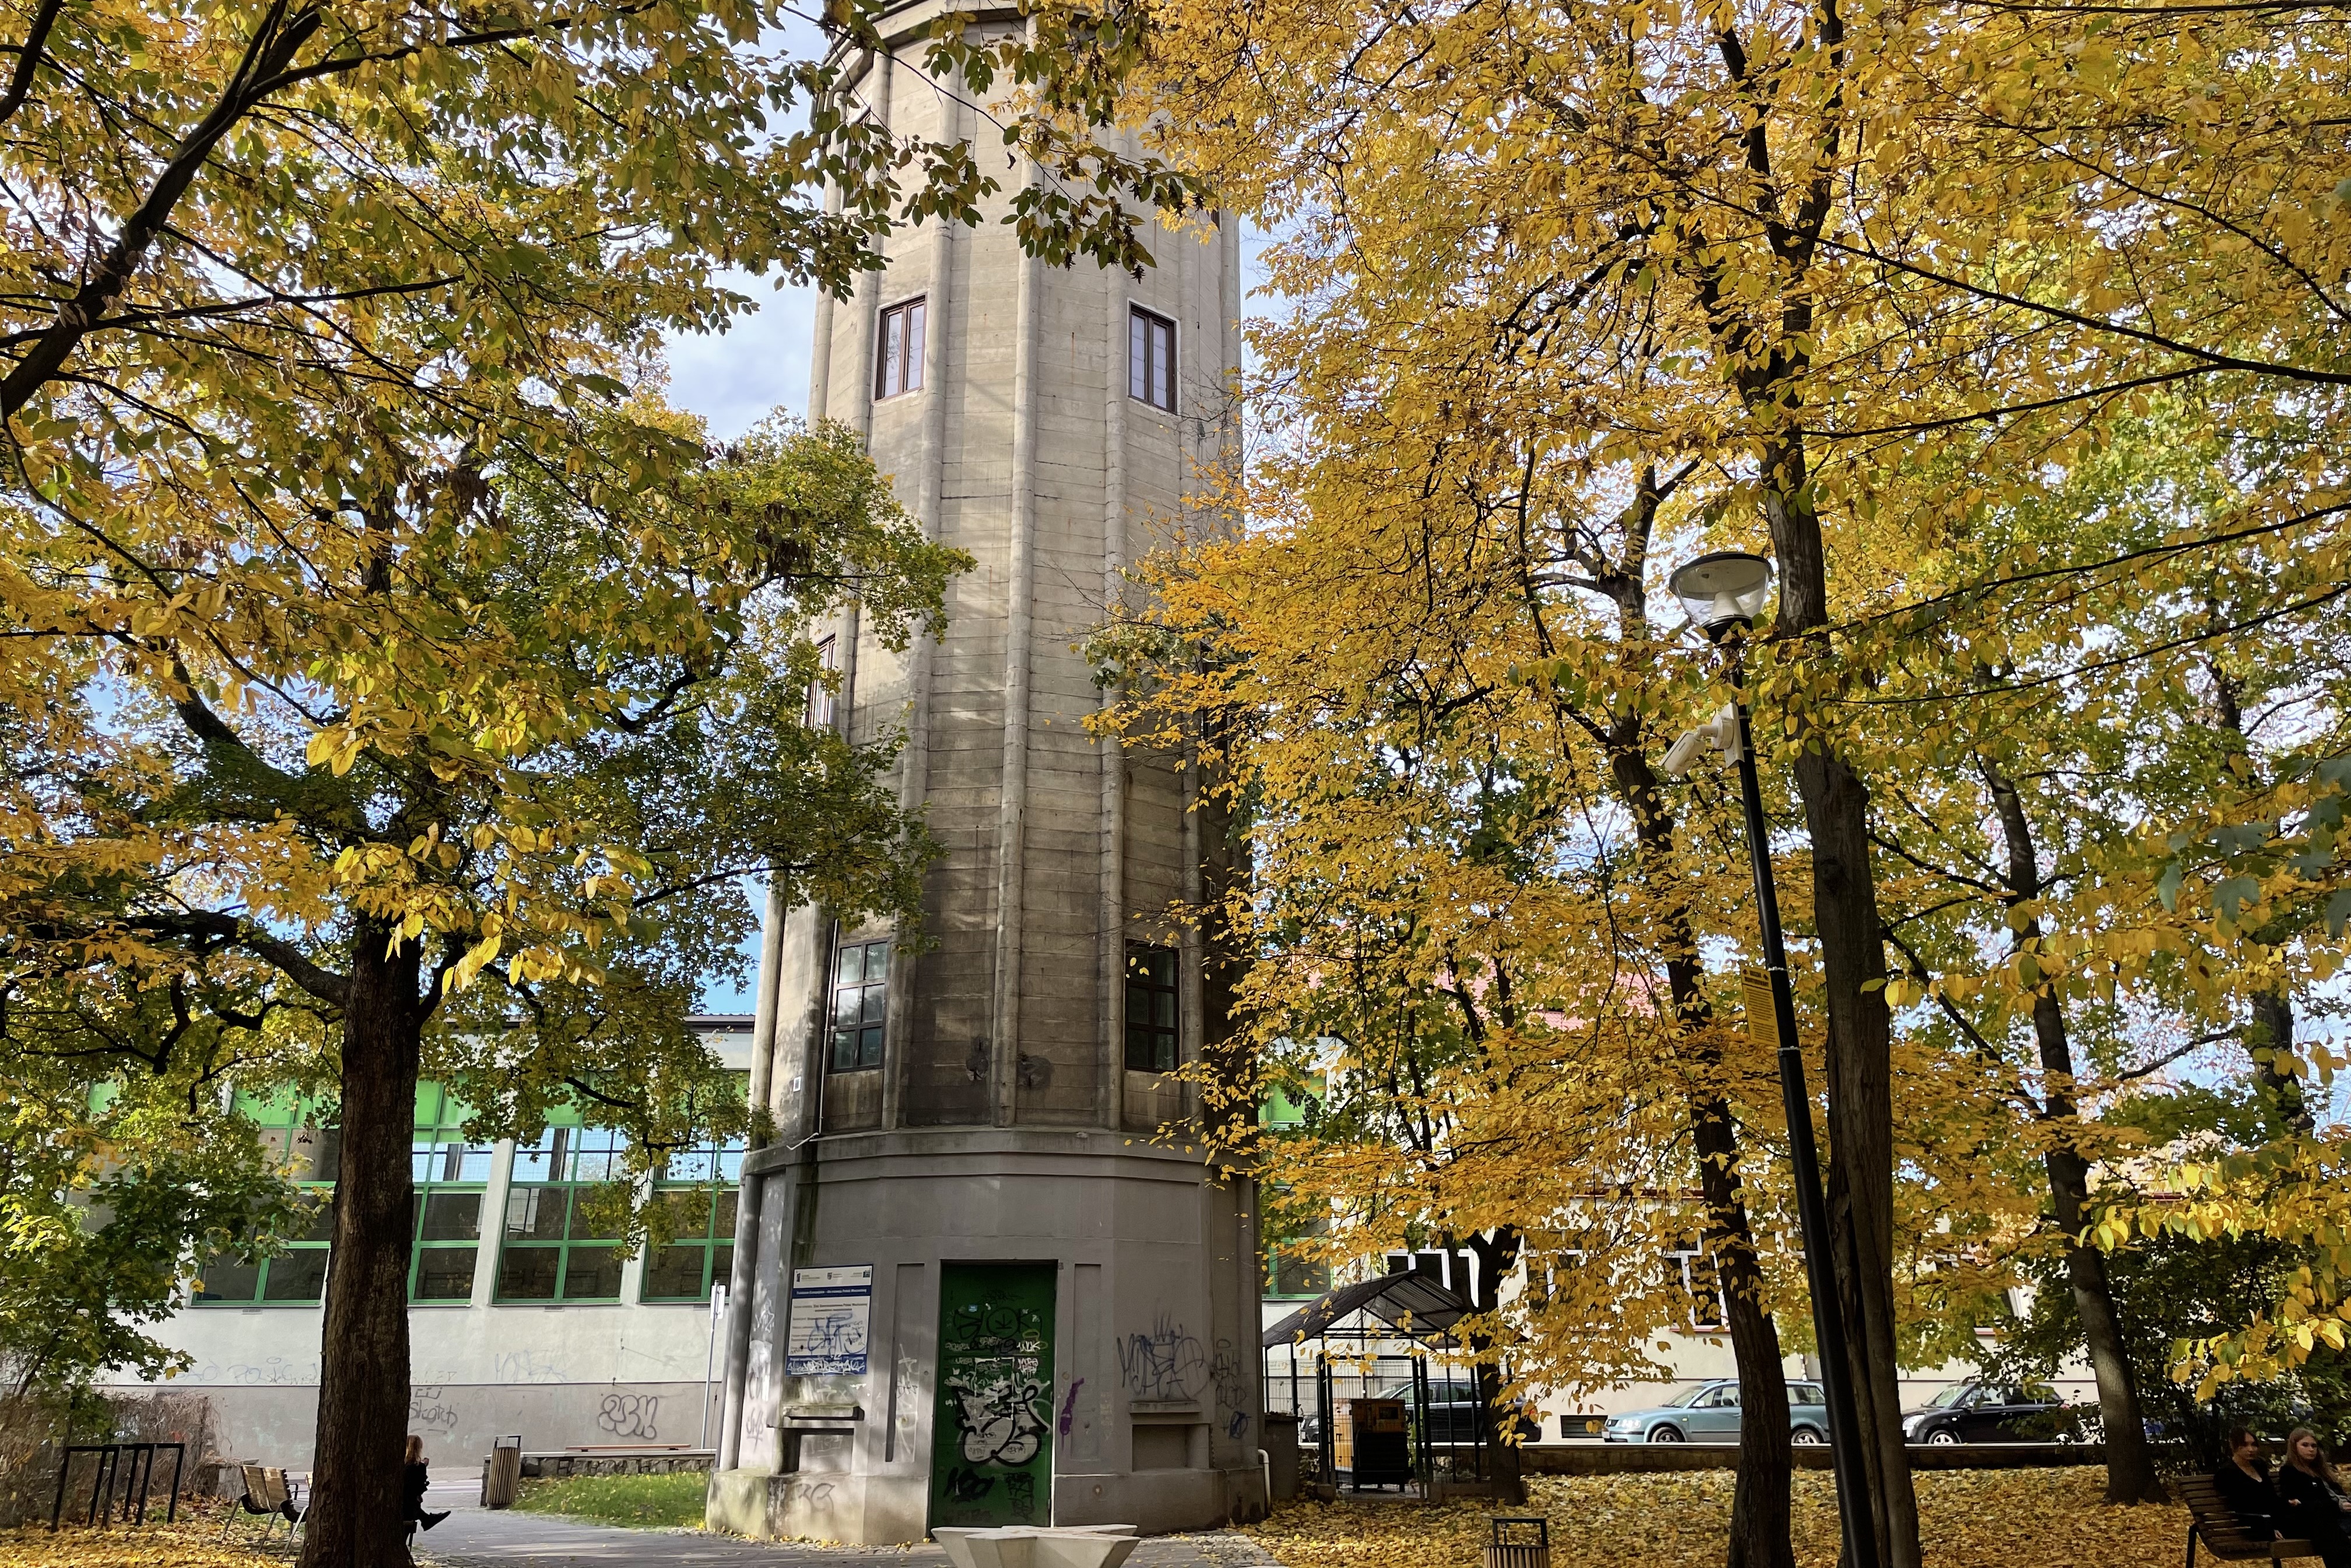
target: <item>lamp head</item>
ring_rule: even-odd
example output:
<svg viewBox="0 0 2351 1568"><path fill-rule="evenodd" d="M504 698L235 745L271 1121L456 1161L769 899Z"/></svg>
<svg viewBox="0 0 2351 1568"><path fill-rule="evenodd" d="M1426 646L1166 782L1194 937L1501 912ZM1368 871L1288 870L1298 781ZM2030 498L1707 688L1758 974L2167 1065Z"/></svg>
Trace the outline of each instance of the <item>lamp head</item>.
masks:
<svg viewBox="0 0 2351 1568"><path fill-rule="evenodd" d="M1767 558L1749 552L1729 551L1708 554L1687 563L1669 575L1668 587L1684 606L1692 621L1719 641L1733 626L1750 626L1761 613L1771 589L1772 566Z"/></svg>

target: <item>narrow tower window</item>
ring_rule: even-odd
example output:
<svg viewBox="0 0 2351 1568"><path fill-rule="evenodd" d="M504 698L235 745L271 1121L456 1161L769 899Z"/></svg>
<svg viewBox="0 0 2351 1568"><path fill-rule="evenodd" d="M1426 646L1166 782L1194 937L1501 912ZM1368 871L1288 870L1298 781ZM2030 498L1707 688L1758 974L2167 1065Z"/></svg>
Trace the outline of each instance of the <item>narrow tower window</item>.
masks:
<svg viewBox="0 0 2351 1568"><path fill-rule="evenodd" d="M817 643L818 675L810 685L807 710L807 722L810 729L825 730L835 727L838 714L837 691L831 682L839 668L838 649L835 638L826 637Z"/></svg>
<svg viewBox="0 0 2351 1568"><path fill-rule="evenodd" d="M1127 972L1125 996L1125 1066L1132 1071L1173 1072L1178 1064L1177 953L1172 947L1130 942L1127 947Z"/></svg>
<svg viewBox="0 0 2351 1568"><path fill-rule="evenodd" d="M836 1073L880 1066L883 1054L890 941L886 940L840 945L834 981L830 1068Z"/></svg>
<svg viewBox="0 0 2351 1568"><path fill-rule="evenodd" d="M1130 309L1130 396L1170 413L1175 410L1175 327L1172 321L1139 307Z"/></svg>
<svg viewBox="0 0 2351 1568"><path fill-rule="evenodd" d="M925 327L925 301L917 297L882 311L875 398L885 399L921 389L923 381L924 348Z"/></svg>

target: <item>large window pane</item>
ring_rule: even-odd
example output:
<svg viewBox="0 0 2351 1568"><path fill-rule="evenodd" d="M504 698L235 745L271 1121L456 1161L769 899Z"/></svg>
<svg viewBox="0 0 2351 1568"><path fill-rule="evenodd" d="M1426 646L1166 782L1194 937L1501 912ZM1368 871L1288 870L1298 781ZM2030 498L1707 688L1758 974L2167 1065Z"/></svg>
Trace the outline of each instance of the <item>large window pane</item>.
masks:
<svg viewBox="0 0 2351 1568"><path fill-rule="evenodd" d="M232 1260L217 1260L204 1265L200 1272L200 1287L193 1299L199 1303L251 1303L256 1299L261 1271L260 1264L237 1262Z"/></svg>
<svg viewBox="0 0 2351 1568"><path fill-rule="evenodd" d="M645 1272L643 1293L646 1299L694 1299L704 1294L704 1272L708 1249L699 1246L674 1245L657 1249Z"/></svg>
<svg viewBox="0 0 2351 1568"><path fill-rule="evenodd" d="M509 1247L503 1250L499 1259L496 1295L502 1301L554 1300L563 1250L558 1247Z"/></svg>
<svg viewBox="0 0 2351 1568"><path fill-rule="evenodd" d="M622 1258L618 1248L606 1246L582 1247L575 1245L565 1250L566 1262L561 1294L563 1300L615 1299L619 1296Z"/></svg>
<svg viewBox="0 0 2351 1568"><path fill-rule="evenodd" d="M505 1233L510 1240L559 1241L564 1238L569 1189L564 1188L516 1188L508 1191Z"/></svg>
<svg viewBox="0 0 2351 1568"><path fill-rule="evenodd" d="M478 1192L436 1193L426 1197L419 1237L421 1241L475 1240L479 1236L482 1194Z"/></svg>
<svg viewBox="0 0 2351 1568"><path fill-rule="evenodd" d="M263 1293L266 1300L283 1302L314 1302L322 1298L329 1252L326 1248L302 1246L268 1260Z"/></svg>
<svg viewBox="0 0 2351 1568"><path fill-rule="evenodd" d="M425 1301L466 1301L472 1297L477 1248L469 1247L437 1247L422 1250L417 1260L414 1297Z"/></svg>

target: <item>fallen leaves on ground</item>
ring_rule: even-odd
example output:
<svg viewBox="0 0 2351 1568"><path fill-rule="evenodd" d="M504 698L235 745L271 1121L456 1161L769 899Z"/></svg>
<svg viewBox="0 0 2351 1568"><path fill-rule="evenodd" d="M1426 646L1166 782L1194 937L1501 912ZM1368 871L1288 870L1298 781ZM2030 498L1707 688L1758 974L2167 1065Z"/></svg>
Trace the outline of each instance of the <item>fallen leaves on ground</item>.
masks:
<svg viewBox="0 0 2351 1568"><path fill-rule="evenodd" d="M153 1515L144 1525L117 1524L108 1528L85 1528L69 1525L53 1533L45 1525L0 1532L0 1568L256 1568L266 1564L280 1568L287 1560L283 1525L276 1532L280 1552L275 1556L245 1544L257 1534L259 1521L237 1522L223 1540L221 1514L216 1511L192 1516L183 1500L180 1521L168 1524Z"/></svg>
<svg viewBox="0 0 2351 1568"><path fill-rule="evenodd" d="M1477 1568L1494 1513L1547 1517L1555 1568L1702 1568L1723 1561L1735 1479L1731 1470L1640 1475L1530 1478L1528 1505L1501 1511L1480 1500L1432 1508L1412 1503L1352 1502L1288 1504L1248 1532L1288 1568ZM2062 1469L1931 1472L1916 1477L1927 1568L2137 1568L2170 1561L2184 1551L2188 1512L2173 1505L2112 1506L2104 1502L2105 1470L2089 1467ZM1834 1568L1839 1549L1833 1476L1807 1470L1794 1477L1792 1537L1799 1568Z"/></svg>

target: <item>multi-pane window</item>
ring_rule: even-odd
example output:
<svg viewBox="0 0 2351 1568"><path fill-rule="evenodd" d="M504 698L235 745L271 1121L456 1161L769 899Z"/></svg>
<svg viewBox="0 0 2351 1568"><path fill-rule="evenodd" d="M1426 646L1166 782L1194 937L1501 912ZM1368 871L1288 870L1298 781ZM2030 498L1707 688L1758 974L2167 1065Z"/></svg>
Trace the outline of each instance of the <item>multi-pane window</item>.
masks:
<svg viewBox="0 0 2351 1568"><path fill-rule="evenodd" d="M925 300L917 298L888 307L881 313L875 397L884 399L921 389L923 382L924 343L925 327Z"/></svg>
<svg viewBox="0 0 2351 1568"><path fill-rule="evenodd" d="M482 1206L494 1151L489 1144L465 1142L461 1130L468 1109L435 1084L420 1085L412 1149L412 1301L464 1303L471 1300L481 1231Z"/></svg>
<svg viewBox="0 0 2351 1568"><path fill-rule="evenodd" d="M666 1211L669 1241L652 1250L644 1272L641 1294L643 1301L708 1301L714 1286L726 1283L731 1272L737 1192L745 1145L739 1138L674 1153L656 1184L654 1202Z"/></svg>
<svg viewBox="0 0 2351 1568"><path fill-rule="evenodd" d="M808 726L818 731L834 728L838 714L838 693L834 682L839 667L837 643L835 638L826 637L817 644L818 674L810 686L807 716Z"/></svg>
<svg viewBox="0 0 2351 1568"><path fill-rule="evenodd" d="M292 1177L316 1206L287 1248L275 1256L251 1263L223 1257L204 1263L193 1299L198 1304L315 1303L322 1298L332 1232L332 1197L340 1164L340 1130L319 1125L315 1106L297 1096L256 1096L240 1094L236 1108L259 1126L260 1141L271 1162L290 1168Z"/></svg>
<svg viewBox="0 0 2351 1568"><path fill-rule="evenodd" d="M1127 971L1125 991L1124 1060L1127 1069L1169 1073L1178 1065L1177 952L1171 946L1130 942L1127 946Z"/></svg>
<svg viewBox="0 0 2351 1568"><path fill-rule="evenodd" d="M599 1189L622 1177L625 1137L615 1129L571 1125L549 1127L533 1145L517 1147L504 1220L496 1295L500 1302L618 1300L622 1257L613 1222L597 1214Z"/></svg>
<svg viewBox="0 0 2351 1568"><path fill-rule="evenodd" d="M834 1072L876 1067L882 1063L891 941L887 940L840 944L833 983L829 1066Z"/></svg>
<svg viewBox="0 0 2351 1568"><path fill-rule="evenodd" d="M1666 1254L1667 1268L1677 1271L1680 1291L1687 1306L1691 1328L1703 1332L1721 1330L1725 1322L1721 1305L1719 1285L1713 1258L1693 1243L1681 1250Z"/></svg>
<svg viewBox="0 0 2351 1568"><path fill-rule="evenodd" d="M1171 413L1175 409L1175 324L1170 320L1137 306L1131 308L1129 358L1131 397Z"/></svg>

